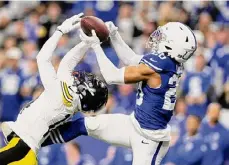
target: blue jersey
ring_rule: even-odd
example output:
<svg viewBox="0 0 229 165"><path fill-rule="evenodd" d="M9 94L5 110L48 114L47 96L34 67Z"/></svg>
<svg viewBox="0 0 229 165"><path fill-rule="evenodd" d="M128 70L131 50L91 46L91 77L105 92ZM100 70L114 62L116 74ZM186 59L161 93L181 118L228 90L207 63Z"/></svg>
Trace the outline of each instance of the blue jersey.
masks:
<svg viewBox="0 0 229 165"><path fill-rule="evenodd" d="M169 124L171 127L172 131L178 131L179 137L184 135L186 131L185 128L186 118L188 117L180 115L176 115L172 117L169 123Z"/></svg>
<svg viewBox="0 0 229 165"><path fill-rule="evenodd" d="M26 103L30 102L33 98L33 93L37 87L42 86L42 83L39 75L37 73L36 75L32 75L25 77L23 82L22 87L24 87L31 90L31 91L30 95L24 96L23 104Z"/></svg>
<svg viewBox="0 0 229 165"><path fill-rule="evenodd" d="M182 89L184 94L193 97L199 97L203 94L207 93L209 90L212 84L213 72L211 68L209 67L205 67L202 72L191 72L193 73L187 72L187 73L185 78L183 82L183 86ZM201 118L203 118L204 117L206 113L208 100L205 101L205 102L197 104L197 103L187 105L187 110L188 114L190 114L198 116Z"/></svg>
<svg viewBox="0 0 229 165"><path fill-rule="evenodd" d="M177 142L174 147L174 150L172 150L171 149L173 157L170 158L173 163L177 165L202 165L203 163L203 159L208 151L208 145L205 144L204 141L203 137L201 135L197 134L197 135L191 137L187 135L182 136L184 137L179 138Z"/></svg>
<svg viewBox="0 0 229 165"><path fill-rule="evenodd" d="M38 159L39 165L60 165L67 164L66 156L65 153L64 146L60 144L55 144L57 145L48 146L41 148L38 155Z"/></svg>
<svg viewBox="0 0 229 165"><path fill-rule="evenodd" d="M168 56L163 53L159 54L151 54L146 55L142 58L140 62L148 66L160 75L161 79L161 83L160 87L156 88L152 88L148 85L146 81L140 82L138 87L136 104L135 111L135 117L139 123L142 128L152 130L165 129L172 116L176 100L176 88L178 87L179 79L183 71L183 67L177 62Z"/></svg>
<svg viewBox="0 0 229 165"><path fill-rule="evenodd" d="M113 159L110 163L109 165L132 165L133 155L132 151L128 148L118 147L120 148L117 148Z"/></svg>
<svg viewBox="0 0 229 165"><path fill-rule="evenodd" d="M206 120L202 122L200 129L200 133L203 137L206 144L208 144L208 151L206 156L204 157L202 165L207 165L211 164L218 165L222 165L224 160L225 153L225 149L226 149L229 147L228 138L229 140L228 131L222 124L218 123L214 126L210 126L208 122Z"/></svg>
<svg viewBox="0 0 229 165"><path fill-rule="evenodd" d="M24 80L24 76L21 70L19 69L16 71L11 70L13 69L5 69L0 76L0 93L1 97L0 102L1 100L1 105L0 109L2 109L0 121L14 121L19 113L20 107L23 101L23 97L20 94L20 90L22 86Z"/></svg>

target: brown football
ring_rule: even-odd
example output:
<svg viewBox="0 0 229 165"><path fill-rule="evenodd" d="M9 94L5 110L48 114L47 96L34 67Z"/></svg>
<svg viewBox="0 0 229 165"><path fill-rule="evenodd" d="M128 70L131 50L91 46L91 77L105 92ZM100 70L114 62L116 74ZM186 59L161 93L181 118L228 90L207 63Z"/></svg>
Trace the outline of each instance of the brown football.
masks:
<svg viewBox="0 0 229 165"><path fill-rule="evenodd" d="M86 16L81 19L81 27L85 34L89 36L93 35L91 33L92 30L95 30L96 34L100 40L102 42L107 40L109 36L109 31L104 22L100 19L94 16Z"/></svg>

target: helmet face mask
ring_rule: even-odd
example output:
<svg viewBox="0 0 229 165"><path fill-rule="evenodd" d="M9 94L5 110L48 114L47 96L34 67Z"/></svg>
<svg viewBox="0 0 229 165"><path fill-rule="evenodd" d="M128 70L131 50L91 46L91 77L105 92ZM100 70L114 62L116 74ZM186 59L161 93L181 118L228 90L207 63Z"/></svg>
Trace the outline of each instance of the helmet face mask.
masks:
<svg viewBox="0 0 229 165"><path fill-rule="evenodd" d="M171 22L169 23L168 23L163 26L157 28L150 36L147 43L146 47L151 49L153 52L162 53L167 52L167 55L175 59L178 63L183 63L189 59L194 53L197 47L196 39L191 29L185 25L181 23L177 22Z"/></svg>
<svg viewBox="0 0 229 165"><path fill-rule="evenodd" d="M94 75L95 74L79 71L74 71L72 74L74 80L73 83L72 88L77 90L75 90L71 91L75 93L79 96L81 107L80 111L85 112L95 112L99 110L100 110L101 107L106 104L108 97L108 90L106 85L104 82Z"/></svg>
<svg viewBox="0 0 229 165"><path fill-rule="evenodd" d="M178 54L178 56L177 57L185 61L187 61L194 53L194 51L186 49L188 50L185 50L184 48L185 53L182 55L183 54Z"/></svg>

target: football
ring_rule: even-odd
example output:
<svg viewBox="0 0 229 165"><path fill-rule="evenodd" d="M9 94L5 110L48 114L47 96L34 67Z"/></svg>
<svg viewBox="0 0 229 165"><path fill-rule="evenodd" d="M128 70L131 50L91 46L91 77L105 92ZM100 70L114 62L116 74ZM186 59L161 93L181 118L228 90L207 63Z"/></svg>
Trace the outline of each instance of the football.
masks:
<svg viewBox="0 0 229 165"><path fill-rule="evenodd" d="M86 16L81 19L81 27L85 34L89 36L93 35L91 33L92 30L95 30L96 34L100 40L102 42L107 40L109 36L109 31L104 22L100 19L94 16Z"/></svg>

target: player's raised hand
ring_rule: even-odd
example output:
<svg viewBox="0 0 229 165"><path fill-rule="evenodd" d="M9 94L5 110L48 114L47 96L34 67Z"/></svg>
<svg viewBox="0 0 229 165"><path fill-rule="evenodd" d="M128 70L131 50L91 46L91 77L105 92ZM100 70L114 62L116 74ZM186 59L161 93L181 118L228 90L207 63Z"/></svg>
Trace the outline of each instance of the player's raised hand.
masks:
<svg viewBox="0 0 229 165"><path fill-rule="evenodd" d="M56 28L63 33L64 34L65 34L75 29L78 29L80 27L80 23L81 17L85 14L81 13L80 14L72 16L72 17L65 20L61 25Z"/></svg>
<svg viewBox="0 0 229 165"><path fill-rule="evenodd" d="M109 22L105 22L106 25L109 31L109 35L112 36L114 36L117 32L118 31L118 27L114 25L115 24L111 21L107 21Z"/></svg>
<svg viewBox="0 0 229 165"><path fill-rule="evenodd" d="M89 47L93 47L92 48L96 46L100 45L100 41L95 32L95 30L92 30L92 36L88 36L84 33L82 29L80 29L80 39L85 43L89 45L91 46Z"/></svg>

